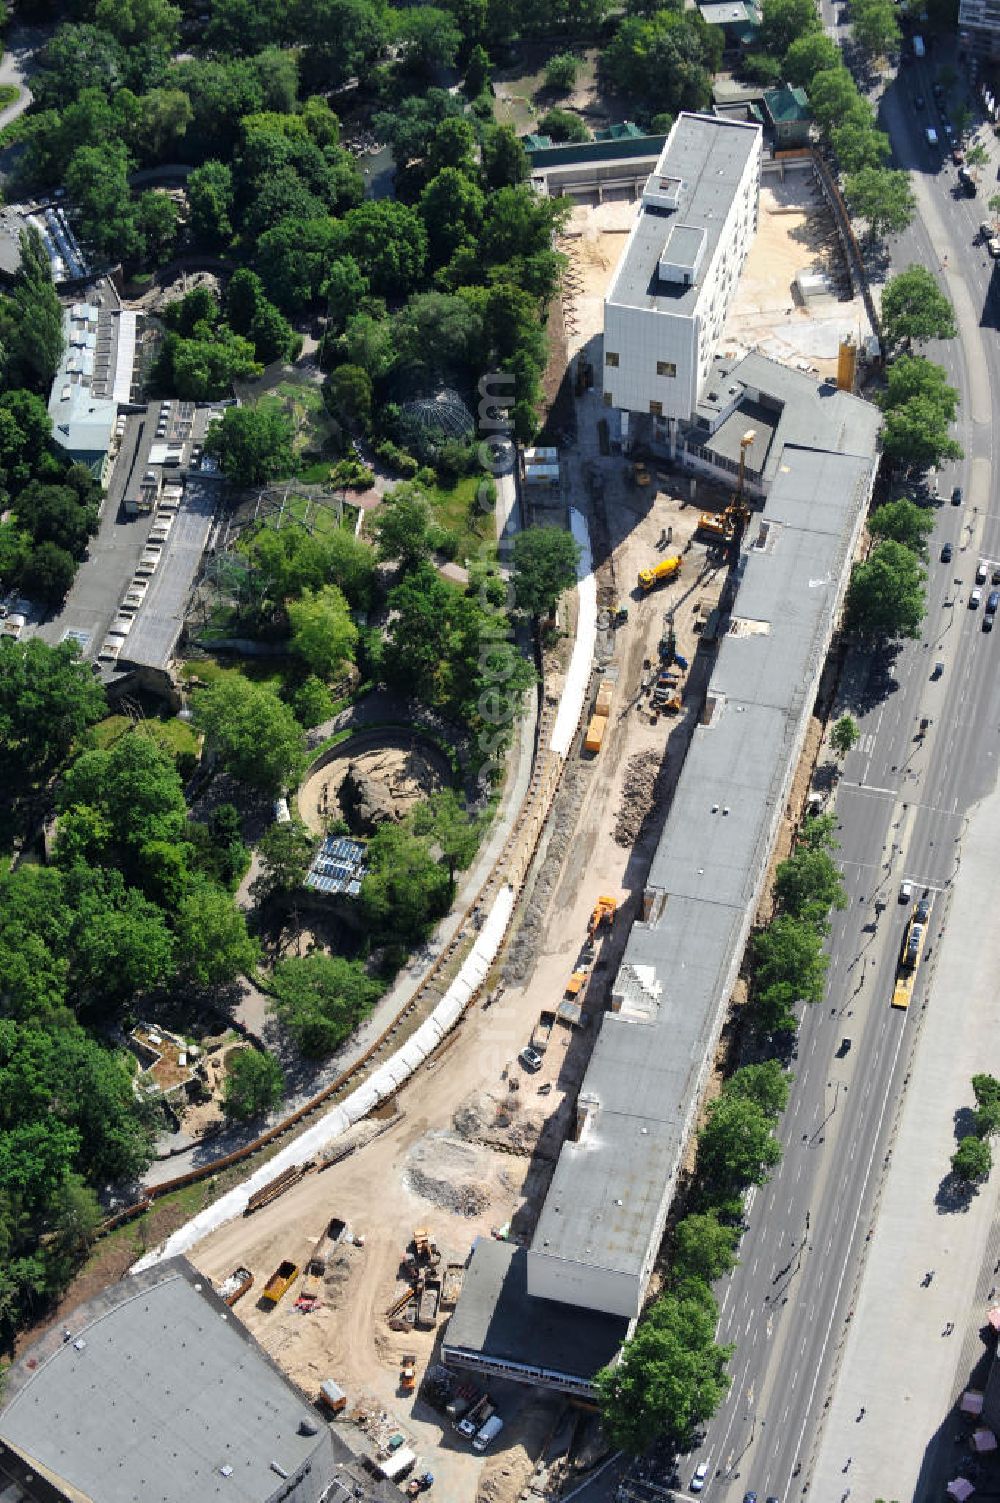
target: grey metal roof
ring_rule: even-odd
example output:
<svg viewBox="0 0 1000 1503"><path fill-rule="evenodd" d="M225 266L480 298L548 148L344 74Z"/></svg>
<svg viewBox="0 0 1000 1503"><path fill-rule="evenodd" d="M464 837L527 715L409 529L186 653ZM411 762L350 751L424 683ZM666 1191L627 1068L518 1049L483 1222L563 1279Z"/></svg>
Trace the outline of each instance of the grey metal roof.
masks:
<svg viewBox="0 0 1000 1503"><path fill-rule="evenodd" d="M0 1449L9 1445L69 1489L97 1503L202 1503L218 1497L232 1503L268 1503L280 1495L291 1503L316 1503L332 1474L333 1455L328 1428L190 1265L176 1258L109 1288L71 1316L71 1340L54 1329L15 1366L8 1384L9 1401L0 1416ZM315 1433L300 1432L304 1421Z"/></svg>
<svg viewBox="0 0 1000 1503"><path fill-rule="evenodd" d="M459 1301L445 1331L441 1354L448 1360L461 1360L462 1354L480 1355L500 1365L508 1362L546 1374L577 1377L589 1383L598 1370L613 1360L627 1334L627 1319L574 1308L554 1301L532 1297L526 1292L527 1252L511 1243L481 1237L476 1243L465 1275Z"/></svg>
<svg viewBox="0 0 1000 1503"><path fill-rule="evenodd" d="M681 187L676 211L662 210L643 203L608 294L609 303L675 313L691 313L697 300L700 282L688 286L659 280L658 263L672 226L686 226L705 231L705 248L701 266L705 276L718 249L719 239L737 187L751 155L759 149L760 132L758 127L705 115L680 114L650 179L680 179Z"/></svg>
<svg viewBox="0 0 1000 1503"><path fill-rule="evenodd" d="M118 661L118 666L166 668L173 654L183 623L188 600L208 538L219 492L219 479L190 471L185 482L183 497L156 571L151 577L149 589Z"/></svg>
<svg viewBox="0 0 1000 1503"><path fill-rule="evenodd" d="M614 989L623 1010L606 1015L578 1097L589 1113L578 1140L564 1144L532 1242L532 1252L641 1276L644 1259L679 1166L706 1063L712 1055L738 959L766 868L774 825L781 812L799 739L814 696L873 467L874 439L869 458L786 447L766 505L747 530L732 616L711 677L703 724L697 725L646 884L652 904L650 922L633 924Z"/></svg>
<svg viewBox="0 0 1000 1503"><path fill-rule="evenodd" d="M739 458L739 439L750 426L759 429L757 440L749 452L748 463L770 483L777 471L784 445L866 456L874 452L881 419L878 409L862 399L838 389L833 381L818 382L812 375L792 369L760 353L751 353L736 361L718 356L714 361L694 415L714 426L723 412L737 404L710 436L696 426L687 429L690 439L734 461ZM764 459L763 429L769 419L773 431Z"/></svg>

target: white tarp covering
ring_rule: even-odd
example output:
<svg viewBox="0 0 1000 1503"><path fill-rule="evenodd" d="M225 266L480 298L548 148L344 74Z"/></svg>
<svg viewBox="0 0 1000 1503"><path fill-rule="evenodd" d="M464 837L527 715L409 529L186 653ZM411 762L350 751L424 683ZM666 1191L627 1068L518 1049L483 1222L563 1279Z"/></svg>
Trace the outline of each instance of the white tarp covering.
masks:
<svg viewBox="0 0 1000 1503"><path fill-rule="evenodd" d="M974 1487L967 1479L960 1477L949 1482L947 1486L948 1495L958 1503L964 1503L975 1491Z"/></svg>
<svg viewBox="0 0 1000 1503"><path fill-rule="evenodd" d="M406 1043L346 1100L335 1106L240 1185L177 1230L161 1247L143 1257L135 1266L135 1272L165 1259L185 1252L218 1227L242 1214L252 1194L278 1176L283 1170L313 1160L354 1123L362 1119L405 1080L430 1051L426 1049L418 1060L412 1045L433 1022L443 1038L457 1020L462 1007L456 1007L456 996L466 999L486 975L497 954L511 918L514 902L514 890L506 884L500 891L461 970L429 1018Z"/></svg>
<svg viewBox="0 0 1000 1503"><path fill-rule="evenodd" d="M963 1394L960 1404L961 1412L974 1416L981 1415L983 1408L983 1393L975 1390L968 1390Z"/></svg>
<svg viewBox="0 0 1000 1503"><path fill-rule="evenodd" d="M550 742L550 749L563 759L567 756L583 711L584 702L589 684L596 636L597 610L596 580L592 571L592 558L587 523L581 512L571 508L569 515L572 535L582 548L578 567L578 616L575 642Z"/></svg>
<svg viewBox="0 0 1000 1503"><path fill-rule="evenodd" d="M987 1428L977 1428L973 1434L971 1442L973 1448L976 1452L983 1453L996 1450L998 1445L997 1438L993 1431Z"/></svg>

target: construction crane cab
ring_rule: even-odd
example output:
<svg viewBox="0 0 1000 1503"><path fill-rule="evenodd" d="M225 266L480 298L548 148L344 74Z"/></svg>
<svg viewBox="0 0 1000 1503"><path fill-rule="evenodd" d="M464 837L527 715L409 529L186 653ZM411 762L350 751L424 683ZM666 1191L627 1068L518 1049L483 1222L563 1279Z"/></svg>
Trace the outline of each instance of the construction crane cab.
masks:
<svg viewBox="0 0 1000 1503"><path fill-rule="evenodd" d="M738 550L743 534L750 519L750 509L745 497L745 480L746 454L756 437L755 430L749 430L740 438L740 455L737 485L729 504L722 512L701 514L697 530L734 551Z"/></svg>

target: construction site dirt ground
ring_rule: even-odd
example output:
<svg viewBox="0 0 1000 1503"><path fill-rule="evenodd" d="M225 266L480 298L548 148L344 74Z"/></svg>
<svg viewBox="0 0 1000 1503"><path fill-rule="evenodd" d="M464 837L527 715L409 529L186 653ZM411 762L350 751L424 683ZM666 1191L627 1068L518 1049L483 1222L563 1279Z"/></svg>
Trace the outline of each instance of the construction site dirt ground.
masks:
<svg viewBox="0 0 1000 1503"><path fill-rule="evenodd" d="M385 1312L405 1288L399 1277L406 1245L416 1226L427 1225L446 1260L465 1262L474 1239L512 1224L511 1236L530 1238L582 1076L667 806L667 785L679 766L696 706L674 717L651 718L648 695L668 607L676 608L677 650L694 666L698 641L691 626L696 603L706 612L718 599L725 576L696 544L685 557L680 578L640 599L637 570L666 553L656 545L667 527L673 530L669 552L680 551L697 526L698 509L662 489L631 487L623 460L603 461L604 501L598 504L608 547L596 549L599 598L628 602L629 624L599 632L603 671L616 677L609 731L599 756L585 757L580 734L549 822L551 851L543 845L515 922L511 955L522 972L487 1009L478 1002L438 1058L414 1077L398 1096L399 1115L382 1123L378 1137L324 1172L311 1174L267 1208L220 1228L192 1251L193 1262L215 1282L243 1263L255 1274L255 1286L236 1311L258 1339L308 1395L330 1376L349 1393L349 1410L384 1411L436 1476L435 1495L445 1503L466 1503L477 1495L485 1467L493 1500L516 1497L516 1469L505 1464L538 1403L529 1391L509 1386L499 1406L507 1425L490 1457L475 1456L422 1400L399 1394L399 1359L410 1350L418 1356L418 1380L437 1352L444 1317L435 1332L391 1332ZM613 929L602 938L584 1005L587 1027L556 1026L538 1072L530 1075L516 1061L543 1009L552 1009L562 997L585 940L592 907L602 893L622 904ZM295 1309L298 1283L273 1311L259 1307L256 1294L283 1258L303 1266L327 1222L336 1215L365 1243L339 1246L320 1285L321 1305L308 1315ZM657 776L666 757L670 774Z"/></svg>
<svg viewBox="0 0 1000 1503"><path fill-rule="evenodd" d="M760 187L758 228L740 278L719 348L720 352L756 349L788 365L825 377L836 374L838 345L847 337L860 345L871 329L862 297L852 297L849 274L832 215L811 171L788 171L783 181L771 176ZM826 277L833 295L802 301L793 285L801 273L820 273Z"/></svg>

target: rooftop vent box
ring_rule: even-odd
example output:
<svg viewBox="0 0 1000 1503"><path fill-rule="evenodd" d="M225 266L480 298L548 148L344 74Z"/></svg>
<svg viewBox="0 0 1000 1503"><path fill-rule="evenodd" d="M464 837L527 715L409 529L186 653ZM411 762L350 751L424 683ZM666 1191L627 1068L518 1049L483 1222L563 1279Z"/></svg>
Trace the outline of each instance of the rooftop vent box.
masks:
<svg viewBox="0 0 1000 1503"><path fill-rule="evenodd" d="M660 256L658 269L660 280L690 286L696 282L705 251L706 233L703 228L676 222L671 228Z"/></svg>
<svg viewBox="0 0 1000 1503"><path fill-rule="evenodd" d="M676 210L679 204L681 190L683 186L683 180L676 177L664 176L654 172L647 180L642 196L643 205L668 210Z"/></svg>

